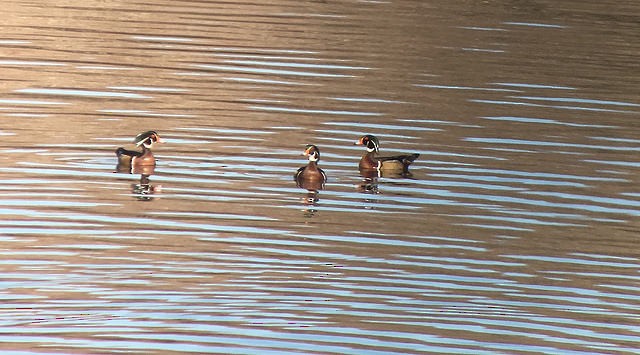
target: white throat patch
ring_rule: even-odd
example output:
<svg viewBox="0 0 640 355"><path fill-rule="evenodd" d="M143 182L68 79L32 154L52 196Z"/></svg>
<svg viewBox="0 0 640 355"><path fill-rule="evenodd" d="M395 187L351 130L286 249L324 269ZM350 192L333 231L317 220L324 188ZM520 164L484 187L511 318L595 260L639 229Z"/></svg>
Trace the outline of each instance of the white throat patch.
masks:
<svg viewBox="0 0 640 355"><path fill-rule="evenodd" d="M152 139L148 138L140 142L135 146L139 146L138 147L141 145L145 147L146 148L150 149L154 143Z"/></svg>

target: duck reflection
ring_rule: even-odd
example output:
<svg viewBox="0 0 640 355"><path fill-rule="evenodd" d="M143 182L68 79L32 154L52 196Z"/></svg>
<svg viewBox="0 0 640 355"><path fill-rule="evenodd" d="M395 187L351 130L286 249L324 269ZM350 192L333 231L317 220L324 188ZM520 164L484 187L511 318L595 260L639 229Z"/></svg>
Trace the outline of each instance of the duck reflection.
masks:
<svg viewBox="0 0 640 355"><path fill-rule="evenodd" d="M312 207L317 205L318 200L319 202L319 195L318 191L323 189L327 178L323 170L316 165L320 158L320 153L318 148L314 145L307 145L302 155L307 156L309 161L307 165L298 169L294 175L294 179L297 186L308 191L303 200L303 204L309 207L304 210L306 217L312 217L318 211Z"/></svg>
<svg viewBox="0 0 640 355"><path fill-rule="evenodd" d="M157 185L151 184L149 179L150 175L141 174L140 179L138 184L132 184L132 192L136 199L143 201L150 201L154 199L153 195L161 191L161 185Z"/></svg>
<svg viewBox="0 0 640 355"><path fill-rule="evenodd" d="M361 193L370 194L377 194L379 193L378 188L378 178L377 176L375 177L364 177L362 181L356 186L356 190Z"/></svg>
<svg viewBox="0 0 640 355"><path fill-rule="evenodd" d="M126 165L118 164L116 167L116 172L130 174L140 174L140 179L138 183L131 185L131 190L134 197L135 198L141 201L150 201L154 199L154 194L161 192L162 185L151 184L150 177L154 172L155 168L154 166L143 166L131 167Z"/></svg>
<svg viewBox="0 0 640 355"><path fill-rule="evenodd" d="M361 182L356 186L356 190L361 193L370 194L379 194L379 178L386 178L398 179L407 178L412 178L413 176L409 170L402 168L404 169L392 170L364 169L360 169L360 174L363 178Z"/></svg>
<svg viewBox="0 0 640 355"><path fill-rule="evenodd" d="M360 169L360 175L367 179L388 178L397 179L408 178L412 178L413 174L409 170L408 168L402 168L398 169L389 169L385 170L373 169Z"/></svg>
<svg viewBox="0 0 640 355"><path fill-rule="evenodd" d="M319 211L314 207L317 207L319 199L319 194L318 190L307 190L306 195L302 199L302 203L306 207L303 211L305 217L313 217ZM300 187L305 188L299 185L297 185Z"/></svg>

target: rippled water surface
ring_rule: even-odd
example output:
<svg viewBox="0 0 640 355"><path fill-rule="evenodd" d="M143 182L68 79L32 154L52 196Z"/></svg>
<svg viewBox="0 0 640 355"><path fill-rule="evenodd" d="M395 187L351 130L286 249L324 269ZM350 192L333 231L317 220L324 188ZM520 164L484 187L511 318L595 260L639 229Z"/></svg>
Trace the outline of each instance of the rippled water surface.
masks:
<svg viewBox="0 0 640 355"><path fill-rule="evenodd" d="M0 240L3 256L0 262L0 349L6 354L134 354L213 353L224 354L635 353L640 346L640 285L638 240L640 233L640 114L638 56L640 52L640 6L637 2L521 1L454 2L434 1L12 1L4 1L0 40ZM352 144L365 132L379 137L382 153L421 153L408 176L363 177L356 167L364 149ZM117 146L132 148L134 135L154 128L166 142L154 147L158 166L142 175L115 172ZM298 187L291 176L306 160L301 154L306 144L317 144L328 180L323 190L311 191Z"/></svg>

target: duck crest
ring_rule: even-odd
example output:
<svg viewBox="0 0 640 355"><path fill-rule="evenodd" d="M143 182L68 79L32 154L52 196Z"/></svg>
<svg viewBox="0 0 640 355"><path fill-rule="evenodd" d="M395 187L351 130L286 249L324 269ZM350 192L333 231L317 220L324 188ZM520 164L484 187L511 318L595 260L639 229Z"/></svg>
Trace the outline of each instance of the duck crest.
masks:
<svg viewBox="0 0 640 355"><path fill-rule="evenodd" d="M133 143L138 147L141 145L145 147L150 149L154 143L158 142L159 144L161 141L160 136L158 135L156 131L147 131L142 133L141 133L136 136Z"/></svg>

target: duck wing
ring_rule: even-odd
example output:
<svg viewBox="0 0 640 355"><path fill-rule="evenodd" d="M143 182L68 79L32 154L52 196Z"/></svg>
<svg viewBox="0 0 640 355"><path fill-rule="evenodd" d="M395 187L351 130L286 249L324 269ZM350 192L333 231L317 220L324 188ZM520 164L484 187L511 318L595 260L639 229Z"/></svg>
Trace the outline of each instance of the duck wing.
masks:
<svg viewBox="0 0 640 355"><path fill-rule="evenodd" d="M139 157L140 156L142 155L142 152L137 151L129 150L126 149L121 147L116 150L116 155L120 157L121 156Z"/></svg>
<svg viewBox="0 0 640 355"><path fill-rule="evenodd" d="M377 160L382 162L389 161L399 161L404 165L406 166L410 164L419 157L420 154L416 153L412 154L400 155L398 155L386 157L376 157Z"/></svg>

